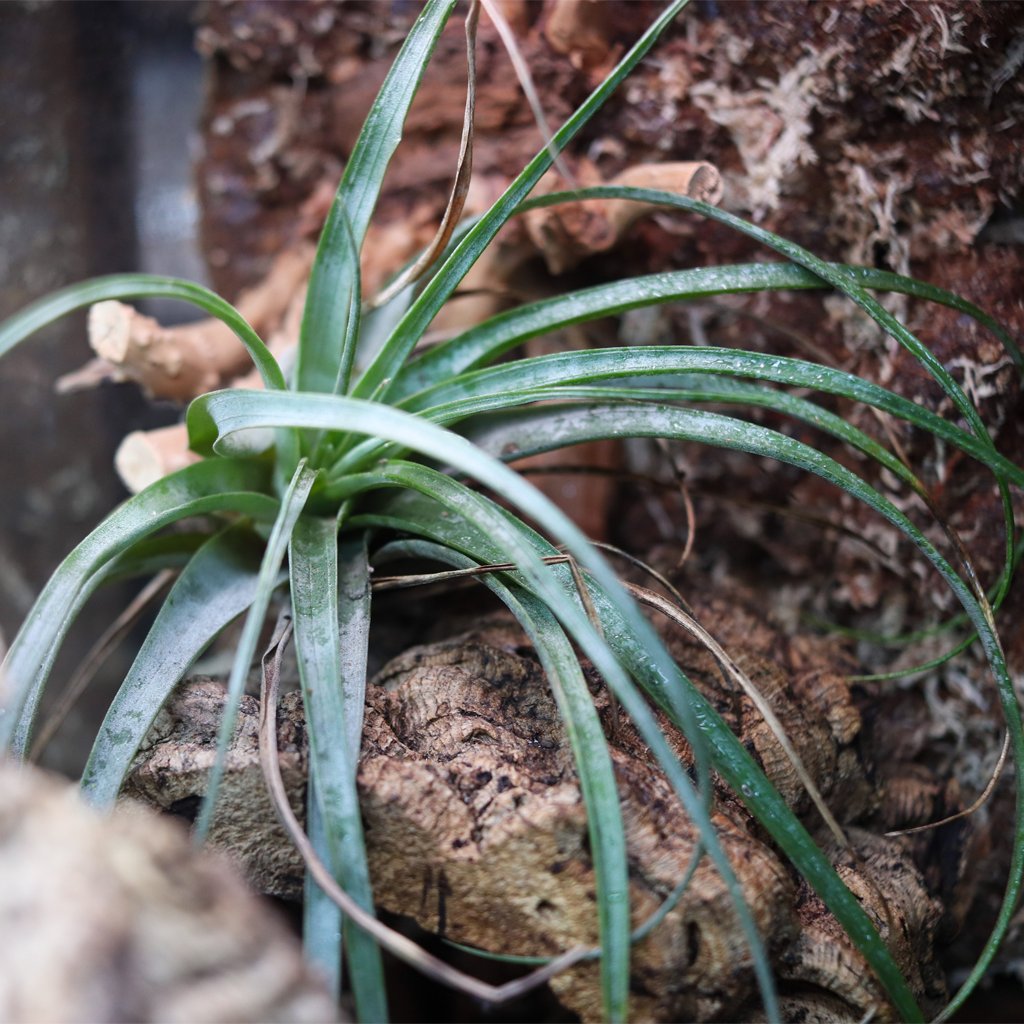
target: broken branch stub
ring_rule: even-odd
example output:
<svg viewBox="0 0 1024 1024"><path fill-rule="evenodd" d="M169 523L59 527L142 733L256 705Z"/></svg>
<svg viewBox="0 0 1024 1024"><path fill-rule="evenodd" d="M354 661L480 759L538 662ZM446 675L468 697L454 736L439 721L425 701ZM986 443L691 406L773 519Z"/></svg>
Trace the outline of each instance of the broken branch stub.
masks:
<svg viewBox="0 0 1024 1024"><path fill-rule="evenodd" d="M248 369L251 359L231 328L215 317L186 325L166 327L127 304L110 300L94 304L89 311L88 329L90 345L105 366L107 378L136 381L150 396L184 403L197 396L226 385ZM259 334L270 334L280 325L307 280L312 259L313 247L304 242L282 253L274 262L266 277L256 286L240 295L237 309ZM85 382L93 383L97 372L91 365ZM82 374L71 375L71 385Z"/></svg>
<svg viewBox="0 0 1024 1024"><path fill-rule="evenodd" d="M144 431L134 431L126 436L119 446L115 455L115 469L128 490L134 494L167 475L196 461L200 458L189 450L187 427L182 423Z"/></svg>
<svg viewBox="0 0 1024 1024"><path fill-rule="evenodd" d="M613 249L639 218L660 208L651 204L615 199L597 199L530 210L524 216L528 236L543 254L550 273L559 274L571 269L588 256ZM580 183L591 185L601 183L671 192L716 205L723 195L722 177L716 167L706 162L669 162L631 166L606 183L596 180L597 170L584 162L579 170ZM550 175L545 182L550 187L555 181Z"/></svg>

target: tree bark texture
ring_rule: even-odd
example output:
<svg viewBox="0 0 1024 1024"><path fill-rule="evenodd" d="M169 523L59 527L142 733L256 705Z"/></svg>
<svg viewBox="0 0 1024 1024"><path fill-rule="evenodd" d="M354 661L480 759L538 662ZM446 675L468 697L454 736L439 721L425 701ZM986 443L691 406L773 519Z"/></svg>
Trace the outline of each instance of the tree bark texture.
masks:
<svg viewBox="0 0 1024 1024"><path fill-rule="evenodd" d="M411 649L385 666L368 692L364 740L358 779L377 905L442 936L503 953L550 956L579 943L597 944L595 880L582 798L566 736L537 658L516 625L499 616L468 634ZM884 838L883 831L929 821L959 806L958 788L876 746L828 645L807 636L786 637L735 594L699 603L697 613L768 700L852 843L846 851L830 842L779 744L745 694L722 675L706 649L687 639L666 636L682 668L709 698L830 853L841 875L865 905L926 1008L940 1005L945 985L935 954L936 941L958 928L966 908L963 863L979 841L961 825L918 836ZM871 1008L884 1021L892 1012L869 969L815 895L780 858L733 793L715 783L714 822L768 946L788 1005L806 1013L824 1004L835 1019L857 1021ZM685 894L660 926L633 950L631 1016L649 1021L756 1019L758 1003L749 955L722 879L705 857ZM601 682L591 673L587 678L611 748L627 832L634 927L652 915L685 873L696 848L696 829L628 720L615 716ZM212 834L262 890L298 897L303 865L276 826L265 797L253 738L259 703L248 696L229 759L222 813ZM223 702L223 690L209 680L183 687L135 767L127 792L168 809L197 805L216 737L208 725ZM302 806L305 731L300 700L291 693L278 711L283 765L296 811ZM602 1015L597 967L588 963L559 976L551 985L564 1004L589 1021ZM692 764L692 751L665 720L661 722L684 765Z"/></svg>

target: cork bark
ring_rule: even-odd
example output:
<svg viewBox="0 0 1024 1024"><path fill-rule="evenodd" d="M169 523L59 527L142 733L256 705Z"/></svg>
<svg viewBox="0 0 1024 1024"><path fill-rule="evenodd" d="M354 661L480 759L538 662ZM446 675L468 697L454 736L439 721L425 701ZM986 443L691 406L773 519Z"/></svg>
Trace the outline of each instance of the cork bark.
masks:
<svg viewBox="0 0 1024 1024"><path fill-rule="evenodd" d="M299 944L279 916L246 887L222 856L196 852L183 828L136 804L123 804L108 818L87 807L72 786L29 767L0 766L0 871L6 883L0 888L0 1018L30 1024L57 1021L92 1023L128 1021L187 1024L223 1021L305 1023L344 1020L323 985L305 966Z"/></svg>
<svg viewBox="0 0 1024 1024"><path fill-rule="evenodd" d="M412 648L385 666L368 691L364 740L358 780L376 902L441 936L502 953L539 956L598 941L594 877L583 801L564 729L537 658L516 625L500 617L453 639ZM941 880L928 873L932 853L912 837L884 838L885 829L917 823L937 809L938 781L893 760L894 751L874 751L849 688L817 641L783 635L740 603L727 611L712 601L701 605L701 618L730 644L733 655L773 707L835 815L847 827L851 849L830 845L780 748L745 694L722 677L703 649L691 640L672 640L679 663L724 716L821 841L885 938L923 1005L938 1008L945 988L935 957L936 939L956 923L950 892L960 884L966 835L944 853L953 875ZM793 1006L831 1005L834 1020L858 1020L871 1009L880 1020L892 1019L892 1010L862 958L821 903L779 856L733 794L716 784L713 822L771 953L781 988ZM756 1019L758 1002L749 955L722 879L705 857L685 894L657 930L633 949L630 1016L661 1021ZM609 741L627 833L634 927L652 915L685 873L696 848L696 830L627 718L615 723L606 690L592 675L588 682ZM213 837L241 863L252 882L268 891L297 895L302 865L272 821L251 739L258 713L257 701L247 697L229 763L230 792L255 795L224 802L234 824ZM209 763L214 735L190 723L214 710L223 693L209 680L182 689L170 710L177 724L161 731L137 762L128 790L168 807L195 804L204 782L192 768ZM590 962L572 969L551 982L558 999L587 1021L601 1018L598 966ZM301 703L294 693L281 702L279 735L296 746L282 757L296 811L302 806L303 725ZM693 761L686 741L665 721L661 722L684 765Z"/></svg>

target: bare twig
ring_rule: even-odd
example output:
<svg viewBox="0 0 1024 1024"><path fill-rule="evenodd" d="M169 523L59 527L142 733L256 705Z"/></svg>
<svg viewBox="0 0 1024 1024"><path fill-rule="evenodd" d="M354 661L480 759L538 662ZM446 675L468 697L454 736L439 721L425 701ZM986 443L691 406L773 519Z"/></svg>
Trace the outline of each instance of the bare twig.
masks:
<svg viewBox="0 0 1024 1024"><path fill-rule="evenodd" d="M591 255L608 251L616 246L638 219L663 207L641 201L618 199L592 199L569 202L528 211L523 217L527 234L543 255L550 272L557 275L572 268ZM689 161L639 164L626 169L605 184L670 192L714 204L720 200L723 192L722 179L717 168L706 162ZM597 168L582 164L580 177L588 184L602 183ZM549 188L555 183L549 175L545 180Z"/></svg>
<svg viewBox="0 0 1024 1024"><path fill-rule="evenodd" d="M115 454L115 469L129 491L136 493L163 477L200 459L188 446L188 432L185 423L177 423L166 427L130 432L121 442Z"/></svg>
<svg viewBox="0 0 1024 1024"><path fill-rule="evenodd" d="M550 7L544 33L549 43L557 52L568 55L573 66L586 70L595 69L605 64L612 54L613 47L609 37L607 11L608 5L602 0L554 0Z"/></svg>

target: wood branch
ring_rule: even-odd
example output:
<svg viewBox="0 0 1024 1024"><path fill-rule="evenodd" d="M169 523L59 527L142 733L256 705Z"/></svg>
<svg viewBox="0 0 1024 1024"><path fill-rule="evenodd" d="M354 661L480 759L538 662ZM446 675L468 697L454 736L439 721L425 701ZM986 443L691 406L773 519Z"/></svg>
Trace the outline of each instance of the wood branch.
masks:
<svg viewBox="0 0 1024 1024"><path fill-rule="evenodd" d="M97 357L78 370L59 378L56 388L61 393L93 387L106 380L134 380L151 396L182 402L225 385L252 388L263 387L261 379L239 339L221 320L211 318L185 326L165 327L126 304L114 300L94 304L89 314L89 336ZM264 281L241 295L236 307L266 342L279 361L286 363L298 338L307 282L314 249L305 241L278 256ZM132 432L121 442L115 457L115 466L126 487L134 494L164 476L198 459L188 448L187 432L183 423L153 430Z"/></svg>
<svg viewBox="0 0 1024 1024"><path fill-rule="evenodd" d="M137 493L163 477L196 461L200 458L189 450L186 425L181 423L146 431L135 431L127 435L120 444L115 455L115 467L122 481L131 493Z"/></svg>
<svg viewBox="0 0 1024 1024"><path fill-rule="evenodd" d="M525 215L527 233L544 256L550 272L559 274L575 266L588 256L614 248L637 220L660 207L642 203L619 200L590 200L534 210ZM606 183L616 185L663 190L714 204L721 200L722 192L722 177L714 165L704 162L673 162L637 165L627 169ZM592 186L601 182L593 165L582 164L579 173L580 183ZM557 180L550 176L544 182L548 191L553 191Z"/></svg>
<svg viewBox="0 0 1024 1024"><path fill-rule="evenodd" d="M58 381L58 391L93 385L101 379L137 381L151 397L183 402L229 383L249 366L249 354L231 329L216 317L183 326L167 327L118 300L95 303L89 314L89 343L100 359ZM280 254L263 281L240 296L236 308L259 334L269 334L279 325L307 280L314 250L309 243L304 242Z"/></svg>

